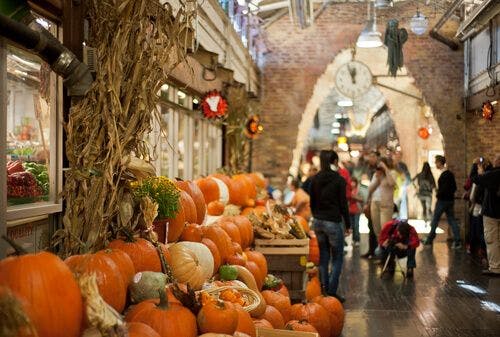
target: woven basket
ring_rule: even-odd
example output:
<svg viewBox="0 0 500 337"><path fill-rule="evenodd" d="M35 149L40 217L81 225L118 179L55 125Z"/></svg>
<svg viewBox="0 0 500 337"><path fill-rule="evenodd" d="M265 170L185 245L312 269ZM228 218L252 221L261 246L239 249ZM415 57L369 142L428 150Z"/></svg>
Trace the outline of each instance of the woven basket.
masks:
<svg viewBox="0 0 500 337"><path fill-rule="evenodd" d="M247 304L243 309L248 312L252 311L259 306L260 302L260 298L256 292L250 289L245 287L233 286L223 286L221 287L214 287L200 291L200 292L204 292L210 295L214 295L219 298L220 293L226 290L231 289L236 290L242 294L242 296Z"/></svg>

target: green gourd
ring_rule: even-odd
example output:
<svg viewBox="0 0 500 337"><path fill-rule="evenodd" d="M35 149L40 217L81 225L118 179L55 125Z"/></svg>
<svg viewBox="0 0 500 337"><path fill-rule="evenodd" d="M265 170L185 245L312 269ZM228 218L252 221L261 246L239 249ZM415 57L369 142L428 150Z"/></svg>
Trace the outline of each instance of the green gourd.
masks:
<svg viewBox="0 0 500 337"><path fill-rule="evenodd" d="M141 302L145 300L159 298L158 289L165 289L167 282L167 277L164 273L156 272L145 271L135 274L133 281L129 284L130 298L133 303L137 303Z"/></svg>

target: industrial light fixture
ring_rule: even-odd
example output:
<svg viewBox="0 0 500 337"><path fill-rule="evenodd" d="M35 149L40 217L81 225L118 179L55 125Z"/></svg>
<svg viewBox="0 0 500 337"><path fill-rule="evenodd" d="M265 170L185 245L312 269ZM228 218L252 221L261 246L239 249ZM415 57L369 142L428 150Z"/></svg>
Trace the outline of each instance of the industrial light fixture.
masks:
<svg viewBox="0 0 500 337"><path fill-rule="evenodd" d="M343 107L352 107L353 105L353 101L349 99L340 99L337 103L338 106Z"/></svg>
<svg viewBox="0 0 500 337"><path fill-rule="evenodd" d="M365 27L357 39L356 46L360 48L374 48L380 47L384 44L381 39L381 33L377 31L376 18L376 12L374 7L373 10L373 18L371 15L371 1L368 1L368 10L367 8L368 16L367 23Z"/></svg>
<svg viewBox="0 0 500 337"><path fill-rule="evenodd" d="M410 28L413 33L419 36L424 34L426 31L428 27L428 22L429 24L427 17L421 13L420 13L417 8L417 13L411 18L410 23Z"/></svg>
<svg viewBox="0 0 500 337"><path fill-rule="evenodd" d="M381 9L386 9L392 7L393 7L393 1L391 0L376 0L375 3L375 7Z"/></svg>

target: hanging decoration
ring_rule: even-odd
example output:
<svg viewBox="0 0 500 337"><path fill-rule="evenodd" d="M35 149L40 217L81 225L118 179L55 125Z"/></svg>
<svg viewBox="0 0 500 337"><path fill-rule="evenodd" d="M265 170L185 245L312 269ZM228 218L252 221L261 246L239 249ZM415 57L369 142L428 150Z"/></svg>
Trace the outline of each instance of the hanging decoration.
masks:
<svg viewBox="0 0 500 337"><path fill-rule="evenodd" d="M207 118L213 119L214 118L222 118L226 116L227 112L228 105L226 100L222 96L220 92L216 90L214 90L207 93L203 99L201 104L202 108L203 115Z"/></svg>
<svg viewBox="0 0 500 337"><path fill-rule="evenodd" d="M399 23L397 19L392 19L388 21L386 29L384 43L388 48L388 56L387 63L389 67L389 74L396 78L397 71L402 68L404 64L403 49L403 44L408 40L408 36L407 30L403 28L399 28Z"/></svg>
<svg viewBox="0 0 500 337"><path fill-rule="evenodd" d="M482 108L482 117L487 120L492 121L495 111L493 106L491 102L487 101L483 103Z"/></svg>
<svg viewBox="0 0 500 337"><path fill-rule="evenodd" d="M418 129L418 134L420 138L424 139L424 140L429 138L430 134L430 132L428 128L426 127L422 127Z"/></svg>
<svg viewBox="0 0 500 337"><path fill-rule="evenodd" d="M260 117L257 115L252 115L248 120L246 124L246 127L244 131L246 136L250 139L256 139L258 135L262 133L264 129L262 125L260 123Z"/></svg>

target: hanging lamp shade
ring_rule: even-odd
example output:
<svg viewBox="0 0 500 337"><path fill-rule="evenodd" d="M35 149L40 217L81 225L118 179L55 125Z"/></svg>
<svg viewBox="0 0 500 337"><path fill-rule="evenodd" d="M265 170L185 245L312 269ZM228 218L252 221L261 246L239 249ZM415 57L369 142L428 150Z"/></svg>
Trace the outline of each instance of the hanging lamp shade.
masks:
<svg viewBox="0 0 500 337"><path fill-rule="evenodd" d="M360 34L355 45L360 48L375 48L380 47L384 44L381 39L381 33L377 31L376 16L375 8L373 11L374 13L373 17L371 17L370 12L370 7L371 2L368 3L368 18L366 26Z"/></svg>
<svg viewBox="0 0 500 337"><path fill-rule="evenodd" d="M423 35L426 31L428 27L428 20L424 15L417 11L417 13L411 18L410 23L410 28L413 33L417 35Z"/></svg>
<svg viewBox="0 0 500 337"><path fill-rule="evenodd" d="M375 8L384 9L388 8L393 7L393 1L391 0L376 0L375 3Z"/></svg>

